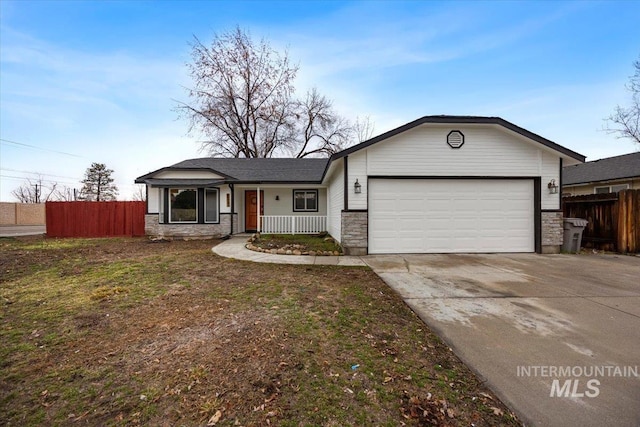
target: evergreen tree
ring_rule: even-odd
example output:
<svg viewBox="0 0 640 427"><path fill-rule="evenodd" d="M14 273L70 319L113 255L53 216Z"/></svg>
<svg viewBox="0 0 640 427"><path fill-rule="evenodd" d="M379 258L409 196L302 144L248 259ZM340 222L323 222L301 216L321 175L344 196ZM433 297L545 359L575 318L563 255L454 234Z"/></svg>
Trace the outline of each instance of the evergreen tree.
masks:
<svg viewBox="0 0 640 427"><path fill-rule="evenodd" d="M106 201L115 200L118 193L117 187L113 184L114 180L112 177L113 170L107 169L105 164L97 163L92 163L91 167L88 168L85 173L85 178L80 182L84 185L81 191L81 199L87 201Z"/></svg>

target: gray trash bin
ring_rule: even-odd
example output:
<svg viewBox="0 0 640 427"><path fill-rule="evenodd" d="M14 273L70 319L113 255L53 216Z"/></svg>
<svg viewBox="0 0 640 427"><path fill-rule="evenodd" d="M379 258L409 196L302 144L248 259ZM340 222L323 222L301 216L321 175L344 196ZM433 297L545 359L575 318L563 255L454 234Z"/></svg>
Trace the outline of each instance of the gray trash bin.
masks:
<svg viewBox="0 0 640 427"><path fill-rule="evenodd" d="M583 231L588 224L588 220L577 218L564 218L563 223L564 232L563 237L563 243L562 250L565 252L577 253L580 251Z"/></svg>

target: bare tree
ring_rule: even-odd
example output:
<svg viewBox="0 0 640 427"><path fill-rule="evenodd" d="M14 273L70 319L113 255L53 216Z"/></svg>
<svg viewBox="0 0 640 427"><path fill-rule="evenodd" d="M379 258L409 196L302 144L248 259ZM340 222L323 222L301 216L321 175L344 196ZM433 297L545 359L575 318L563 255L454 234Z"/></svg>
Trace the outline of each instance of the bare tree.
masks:
<svg viewBox="0 0 640 427"><path fill-rule="evenodd" d="M198 130L209 138L202 144L212 155L229 157L269 157L284 144L289 143L292 136L291 111L291 96L294 90L293 83L298 67L290 65L288 54L280 55L264 40L257 44L242 30L236 27L235 31L216 36L209 48L194 37L192 48L192 63L187 64L195 85L187 91L194 104L180 103L177 111L190 122L189 131Z"/></svg>
<svg viewBox="0 0 640 427"><path fill-rule="evenodd" d="M233 31L215 36L210 46L206 46L195 37L192 46L192 62L187 65L194 84L188 91L191 103L178 102L177 110L180 116L188 120L190 134L197 130L206 137L202 147L214 156L231 157L270 157L286 154L301 157L330 154L343 148L354 136L353 126L334 111L329 100L313 88L301 101L295 98L294 82L299 66L291 65L287 51L281 54L274 50L265 39L256 44L246 32L237 28Z"/></svg>
<svg viewBox="0 0 640 427"><path fill-rule="evenodd" d="M352 139L354 135L354 127L345 119L334 112L331 101L319 93L315 87L307 92L305 97L297 106L298 128L296 132L299 137L290 148L296 158L318 155L330 155L343 149Z"/></svg>
<svg viewBox="0 0 640 427"><path fill-rule="evenodd" d="M58 186L57 182L50 182L46 184L42 177L38 176L37 178L26 178L25 182L17 188L12 191L12 195L21 203L43 203L50 200L54 194Z"/></svg>
<svg viewBox="0 0 640 427"><path fill-rule="evenodd" d="M615 109L613 114L607 118L607 125L605 129L607 132L616 134L620 138L629 138L640 144L640 58L634 64L635 72L626 86L631 93L631 102L629 106L625 108L618 105Z"/></svg>
<svg viewBox="0 0 640 427"><path fill-rule="evenodd" d="M362 142L367 140L371 138L375 130L375 126L370 117L371 116L365 116L363 117L358 117L354 125L354 131L357 137L358 142Z"/></svg>
<svg viewBox="0 0 640 427"><path fill-rule="evenodd" d="M77 193L76 189L66 186L61 187L57 187L52 196L51 200L62 201L75 201L77 198Z"/></svg>
<svg viewBox="0 0 640 427"><path fill-rule="evenodd" d="M135 201L146 201L147 197L146 190L146 185L142 184L136 184L134 192L132 196L132 200Z"/></svg>

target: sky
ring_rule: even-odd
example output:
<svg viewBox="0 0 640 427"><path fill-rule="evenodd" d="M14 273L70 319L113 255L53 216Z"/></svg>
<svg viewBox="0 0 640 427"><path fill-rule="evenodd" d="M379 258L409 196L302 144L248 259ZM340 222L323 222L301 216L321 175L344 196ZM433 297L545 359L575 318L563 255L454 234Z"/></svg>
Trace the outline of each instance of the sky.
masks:
<svg viewBox="0 0 640 427"><path fill-rule="evenodd" d="M109 1L1 0L0 5L0 201L15 201L11 192L28 178L42 177L45 183L77 188L91 162L105 163L112 170L122 200L132 199L135 177L189 158L202 157L198 135L188 134L188 124L174 111L178 102L188 102L190 44L194 36L207 45L215 35L241 27L256 40L265 39L278 51L288 50L291 59L300 66L295 88L300 94L313 87L331 99L337 112L350 119L368 116L375 126L374 136L429 114L498 116L584 155L591 160L639 151L639 146L602 130L616 105L629 105L630 93L624 88L640 55L640 1L565 2L337 1L233 1Z"/></svg>

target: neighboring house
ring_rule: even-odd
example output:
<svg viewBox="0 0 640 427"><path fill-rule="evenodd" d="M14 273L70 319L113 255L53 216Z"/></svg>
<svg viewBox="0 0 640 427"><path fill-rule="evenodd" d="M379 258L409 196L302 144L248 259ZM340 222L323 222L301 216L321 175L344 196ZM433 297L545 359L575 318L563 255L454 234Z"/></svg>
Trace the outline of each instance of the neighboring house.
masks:
<svg viewBox="0 0 640 427"><path fill-rule="evenodd" d="M562 242L562 214L557 186L563 166L584 162L583 156L498 117L453 116L426 116L335 154L328 159L231 159L209 158L187 160L137 178L135 182L147 184L147 233L151 235L180 237L219 236L242 232L311 233L327 231L341 243L346 254L490 252L558 252Z"/></svg>
<svg viewBox="0 0 640 427"><path fill-rule="evenodd" d="M640 152L602 159L565 167L563 168L562 183L562 197L606 193L613 193L627 189L640 189Z"/></svg>

